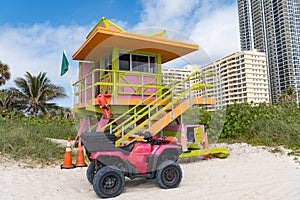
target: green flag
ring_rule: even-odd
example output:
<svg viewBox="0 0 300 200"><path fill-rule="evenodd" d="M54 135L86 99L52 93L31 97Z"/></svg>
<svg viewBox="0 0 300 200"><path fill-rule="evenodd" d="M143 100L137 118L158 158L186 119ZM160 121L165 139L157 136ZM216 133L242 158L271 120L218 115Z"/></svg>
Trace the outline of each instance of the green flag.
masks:
<svg viewBox="0 0 300 200"><path fill-rule="evenodd" d="M61 76L62 76L67 72L69 67L69 63L67 58L65 54L65 50L63 53L62 61L61 70Z"/></svg>

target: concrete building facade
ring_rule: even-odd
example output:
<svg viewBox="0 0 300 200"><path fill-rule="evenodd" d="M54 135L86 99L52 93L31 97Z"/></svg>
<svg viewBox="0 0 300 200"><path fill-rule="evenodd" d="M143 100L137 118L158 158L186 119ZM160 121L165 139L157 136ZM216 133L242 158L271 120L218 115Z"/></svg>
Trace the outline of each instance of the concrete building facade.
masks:
<svg viewBox="0 0 300 200"><path fill-rule="evenodd" d="M197 70L198 70L199 67L195 66L186 66L182 69L170 68L164 68L163 66L162 71L163 76L162 83L163 85L167 85L173 82L174 80L178 82L183 80L189 76L192 73ZM204 83L204 79L199 77L200 76L199 74L192 77L195 79L190 82L191 85L198 83ZM182 91L188 89L190 86L188 82L182 84L177 87L177 91ZM198 90L195 90L191 91L193 97L202 97L200 96L204 93L202 91Z"/></svg>
<svg viewBox="0 0 300 200"><path fill-rule="evenodd" d="M215 109L219 109L226 105L230 104L246 102L251 103L269 102L269 89L268 76L265 53L258 52L257 50L252 50L248 51L240 51L229 55L204 66L201 71L207 72L211 72L215 74L215 75L207 78L207 84L215 84L215 87L207 90L208 97L212 97L216 98L216 102Z"/></svg>
<svg viewBox="0 0 300 200"><path fill-rule="evenodd" d="M300 0L238 0L239 21L240 31L240 38L241 50L257 49L261 52L266 52L268 65L271 98L273 103L278 102L281 93L286 91L290 87L294 87L296 90L298 102L300 98Z"/></svg>
<svg viewBox="0 0 300 200"><path fill-rule="evenodd" d="M184 69L176 69L162 68L163 78L163 84L167 85L173 81L181 81L195 71L198 70L202 72L214 74L212 75L205 76L205 79L195 79L200 83L205 83L208 85L215 85L211 88L207 88L207 91L199 90L193 91L193 96L198 97L204 96L211 97L216 99L216 105L211 106L207 106L207 110L212 110L219 109L226 105L230 104L246 102L251 103L270 102L269 92L268 71L265 53L259 52L256 50L251 50L249 51L240 51L224 57L202 67L192 66L185 66ZM188 85L184 85L178 90L183 90L188 88Z"/></svg>

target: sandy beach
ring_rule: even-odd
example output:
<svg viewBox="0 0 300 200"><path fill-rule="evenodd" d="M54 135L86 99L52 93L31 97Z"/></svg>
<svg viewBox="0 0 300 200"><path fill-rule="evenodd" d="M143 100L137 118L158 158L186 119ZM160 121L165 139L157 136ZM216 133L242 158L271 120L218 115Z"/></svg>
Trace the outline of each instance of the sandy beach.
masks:
<svg viewBox="0 0 300 200"><path fill-rule="evenodd" d="M141 179L131 180L127 179L123 193L114 199L126 199L130 200L139 199L182 199L195 200L202 199L219 200L228 199L232 200L239 199L252 199L273 200L277 199L284 200L300 200L300 164L293 160L294 157L278 153L270 153L265 147L255 147L241 143L243 144L220 145L227 146L231 154L228 158L224 159L213 158L213 159L204 160L197 158L193 159L181 160L180 164L183 170L183 179L179 187L175 189L167 190L160 189L156 184L155 180L149 180ZM85 172L87 168L80 168L65 170L61 170L59 166L55 166L43 168L26 168L18 166L18 163L2 160L0 167L0 199L6 200L17 199L27 200L36 199L50 200L59 199L99 199L86 179Z"/></svg>

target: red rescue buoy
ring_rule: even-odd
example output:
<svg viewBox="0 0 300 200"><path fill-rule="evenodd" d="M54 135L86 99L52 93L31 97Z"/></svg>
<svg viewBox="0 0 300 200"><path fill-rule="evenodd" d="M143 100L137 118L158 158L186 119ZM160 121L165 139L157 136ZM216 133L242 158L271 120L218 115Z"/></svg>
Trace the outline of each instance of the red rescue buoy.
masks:
<svg viewBox="0 0 300 200"><path fill-rule="evenodd" d="M98 102L102 112L103 112L103 114L108 120L110 117L110 107L107 102L106 98L109 98L113 95L109 94L99 94L97 97Z"/></svg>

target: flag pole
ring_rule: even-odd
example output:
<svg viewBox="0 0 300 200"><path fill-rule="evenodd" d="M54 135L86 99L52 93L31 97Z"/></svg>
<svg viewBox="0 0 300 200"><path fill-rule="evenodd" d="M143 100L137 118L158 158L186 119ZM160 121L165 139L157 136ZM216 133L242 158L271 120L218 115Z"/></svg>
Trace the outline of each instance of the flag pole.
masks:
<svg viewBox="0 0 300 200"><path fill-rule="evenodd" d="M74 88L72 80L72 75L70 70L69 68L67 72L68 76L71 86L73 94L74 94Z"/></svg>
<svg viewBox="0 0 300 200"><path fill-rule="evenodd" d="M71 85L72 91L73 96L74 94L74 88L72 80L72 76L70 68L71 68L71 67L68 61L67 53L66 52L64 48L63 55L61 70L61 76L63 76L66 72L68 75L69 81Z"/></svg>

